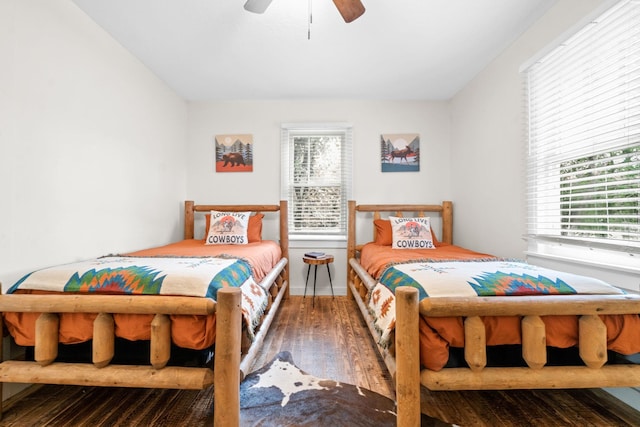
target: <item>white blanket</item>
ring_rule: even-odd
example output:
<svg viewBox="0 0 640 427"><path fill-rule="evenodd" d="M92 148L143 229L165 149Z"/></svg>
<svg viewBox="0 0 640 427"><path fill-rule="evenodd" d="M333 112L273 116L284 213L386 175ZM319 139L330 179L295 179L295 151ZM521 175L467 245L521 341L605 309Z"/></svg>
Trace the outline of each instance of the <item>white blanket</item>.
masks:
<svg viewBox="0 0 640 427"><path fill-rule="evenodd" d="M424 298L445 297L513 296L520 295L571 294L621 294L625 292L598 279L539 267L519 261L503 260L480 261L411 262L393 265L386 268L380 277L380 281L375 285L370 294L368 302L368 308L374 319L374 326L379 334L379 343L384 349L390 345L391 333L395 325L395 289L401 286L411 286L418 289L420 300Z"/></svg>
<svg viewBox="0 0 640 427"><path fill-rule="evenodd" d="M206 257L144 257L109 256L105 257L55 266L35 271L26 275L6 292L11 294L17 290L33 290L61 292L162 295L171 295L216 298L218 290L224 287L239 287L242 291L242 310L245 320L249 337L253 339L253 333L268 303L267 292L256 283L251 274L251 266L245 261L234 258Z"/></svg>

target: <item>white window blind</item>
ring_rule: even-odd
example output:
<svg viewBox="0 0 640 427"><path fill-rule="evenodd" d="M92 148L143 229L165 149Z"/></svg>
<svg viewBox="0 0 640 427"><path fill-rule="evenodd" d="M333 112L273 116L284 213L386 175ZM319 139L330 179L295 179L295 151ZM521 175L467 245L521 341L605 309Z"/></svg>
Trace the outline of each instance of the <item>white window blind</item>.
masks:
<svg viewBox="0 0 640 427"><path fill-rule="evenodd" d="M527 171L528 233L534 239L561 241L565 243L637 252L640 247L640 1L627 0L618 3L569 39L526 69L526 81L528 129L528 167Z"/></svg>
<svg viewBox="0 0 640 427"><path fill-rule="evenodd" d="M347 233L347 201L351 198L352 164L352 133L350 124L283 124L281 132L282 174L282 197L288 201L289 235L311 238L326 237L345 238Z"/></svg>

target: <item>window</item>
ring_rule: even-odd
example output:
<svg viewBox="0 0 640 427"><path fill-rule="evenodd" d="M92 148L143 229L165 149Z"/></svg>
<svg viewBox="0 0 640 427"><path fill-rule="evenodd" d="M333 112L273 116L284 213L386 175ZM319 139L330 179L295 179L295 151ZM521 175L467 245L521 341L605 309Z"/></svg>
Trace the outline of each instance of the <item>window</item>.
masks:
<svg viewBox="0 0 640 427"><path fill-rule="evenodd" d="M526 69L528 121L528 169L527 173L528 233L533 242L558 242L562 244L604 249L619 252L640 253L640 2L627 0L620 2Z"/></svg>
<svg viewBox="0 0 640 427"><path fill-rule="evenodd" d="M327 238L345 239L347 232L347 202L351 197L351 175L352 149L351 126L346 124L282 124L282 197L288 201L288 210L289 232L292 238L306 238L310 239Z"/></svg>

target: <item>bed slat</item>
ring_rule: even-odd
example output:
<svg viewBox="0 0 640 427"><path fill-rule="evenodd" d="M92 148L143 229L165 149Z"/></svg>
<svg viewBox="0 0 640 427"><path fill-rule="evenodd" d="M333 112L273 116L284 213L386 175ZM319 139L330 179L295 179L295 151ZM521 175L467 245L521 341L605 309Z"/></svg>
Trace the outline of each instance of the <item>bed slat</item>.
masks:
<svg viewBox="0 0 640 427"><path fill-rule="evenodd" d="M588 367L596 369L602 367L607 361L607 331L606 326L599 316L595 315L580 316L579 323L579 353L582 360Z"/></svg>
<svg viewBox="0 0 640 427"><path fill-rule="evenodd" d="M524 316L521 322L522 338L522 350L523 358L529 367L533 369L540 369L545 366L547 362L546 341L546 326L539 316Z"/></svg>
<svg viewBox="0 0 640 427"><path fill-rule="evenodd" d="M115 324L113 316L107 313L99 313L94 321L92 349L92 361L95 367L101 368L108 365L114 357L115 351Z"/></svg>
<svg viewBox="0 0 640 427"><path fill-rule="evenodd" d="M165 367L169 361L171 350L171 321L168 315L164 314L156 314L151 322L150 357L150 364L156 369L160 369Z"/></svg>
<svg viewBox="0 0 640 427"><path fill-rule="evenodd" d="M464 347L465 359L471 370L475 372L481 371L487 365L486 344L486 333L484 324L481 318L477 316L465 318L464 323L465 346Z"/></svg>
<svg viewBox="0 0 640 427"><path fill-rule="evenodd" d="M39 365L44 366L51 364L56 359L58 352L59 317L57 314L51 313L43 313L36 319L35 330L35 341L34 358Z"/></svg>

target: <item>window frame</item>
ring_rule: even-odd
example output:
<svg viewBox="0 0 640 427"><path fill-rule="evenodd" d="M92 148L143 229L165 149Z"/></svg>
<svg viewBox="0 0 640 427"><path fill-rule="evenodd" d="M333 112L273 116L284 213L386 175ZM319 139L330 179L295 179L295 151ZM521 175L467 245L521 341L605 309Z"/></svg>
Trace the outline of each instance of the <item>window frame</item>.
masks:
<svg viewBox="0 0 640 427"><path fill-rule="evenodd" d="M534 81L538 66L543 67L544 60L561 62L561 55L577 55L575 48L577 43L586 43L580 52L580 59L599 55L594 42L585 42L586 37L599 41L604 38L603 34L593 35L606 25L610 31L614 25L606 23L609 17L628 16L628 11L622 12L625 7L635 8L633 16L638 16L639 7L626 0L607 3L607 8L596 10L597 16L590 17L570 34L566 34L521 68L525 82L525 96L527 124L527 229L528 253L543 256L578 259L591 263L632 269L640 252L639 206L640 188L638 150L632 161L632 170L626 182L632 193L631 201L637 203L630 219L631 238L625 239L614 239L615 232L609 233L609 237L599 238L596 231L589 233L589 224L584 222L577 228L582 230L572 237L566 233L567 227L562 225L562 220L568 218L563 213L563 199L568 180L585 190L596 192L597 173L606 167L614 170L613 161L605 166L605 158L614 158L613 154L625 149L637 149L640 145L640 133L637 129L640 122L640 110L637 100L630 110L631 119L619 128L627 131L622 142L610 137L599 139L595 136L583 137L574 153L563 153L574 135L558 137L557 147L544 152L535 145L541 141L549 148L553 143L549 137L546 141L544 132L557 132L559 136L562 126L541 125L543 113L556 115L553 120L560 122L569 102L565 100L560 101L551 109L550 104L542 107L532 104L532 99L542 98L543 85L556 84L549 75L540 81ZM581 112L600 109L595 94L590 104L578 103ZM640 68L627 72L640 83ZM633 60L640 50L633 46L627 55ZM585 163L589 169L583 175L576 164ZM580 208L564 211L581 215ZM594 78L595 86L598 90L604 85ZM598 218L600 214L590 213L589 221ZM637 93L639 88L635 86L624 90ZM605 219L603 229L607 229L611 223L609 219ZM633 29L636 38L640 32L636 23ZM615 194L607 189L602 192L608 195ZM601 129L611 132L603 123ZM546 197L541 195L543 186ZM590 117L589 124L596 123ZM619 37L627 37L626 32Z"/></svg>
<svg viewBox="0 0 640 427"><path fill-rule="evenodd" d="M290 240L325 241L346 241L347 237L348 215L348 202L352 197L352 186L353 176L352 157L353 135L352 124L343 122L334 122L332 123L282 123L281 128L281 197L288 201L288 223ZM303 220L296 212L296 204L291 195L296 184L291 180L295 170L293 153L296 138L334 137L337 135L341 137L340 156L340 211L338 215L338 226L328 232L326 228L319 228L315 230L311 227L300 228L296 222ZM316 188L322 188L329 185L325 182L319 182L315 184L309 182L299 184L299 187Z"/></svg>

